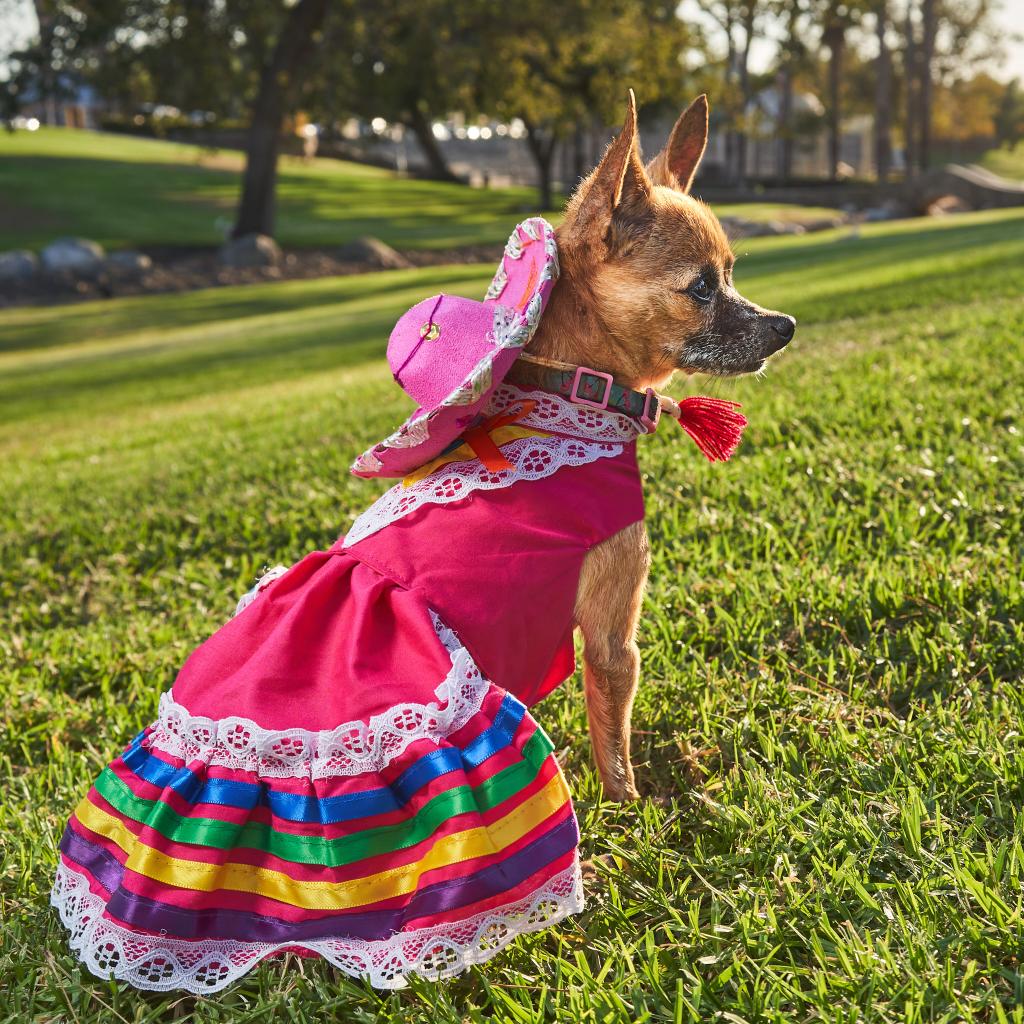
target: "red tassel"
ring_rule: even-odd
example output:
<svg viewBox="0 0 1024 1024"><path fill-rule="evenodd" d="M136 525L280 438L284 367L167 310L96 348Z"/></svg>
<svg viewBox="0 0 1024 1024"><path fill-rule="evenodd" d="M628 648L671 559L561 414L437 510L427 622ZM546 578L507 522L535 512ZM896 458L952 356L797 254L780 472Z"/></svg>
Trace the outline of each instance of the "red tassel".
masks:
<svg viewBox="0 0 1024 1024"><path fill-rule="evenodd" d="M679 423L690 436L707 459L712 462L728 460L736 450L748 421L738 410L742 407L739 403L702 396L687 397L680 404Z"/></svg>

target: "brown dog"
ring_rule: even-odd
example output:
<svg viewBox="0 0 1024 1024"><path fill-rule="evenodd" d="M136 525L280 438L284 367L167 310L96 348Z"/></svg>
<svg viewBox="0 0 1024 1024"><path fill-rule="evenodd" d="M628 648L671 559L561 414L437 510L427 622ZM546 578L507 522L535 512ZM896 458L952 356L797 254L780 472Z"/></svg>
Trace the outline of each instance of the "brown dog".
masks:
<svg viewBox="0 0 1024 1024"><path fill-rule="evenodd" d="M705 95L696 99L678 119L665 149L645 168L639 156L635 102L631 91L625 125L597 167L576 190L557 235L562 273L528 352L535 356L612 373L618 383L633 389L663 388L677 370L725 376L756 372L794 336L794 318L759 307L743 298L732 285L733 254L718 220L706 205L687 194L708 138L708 105ZM590 730L596 761L608 797L619 801L637 796L630 756L630 716L641 667L636 632L650 561L646 528L640 522L605 541L587 554L577 592L575 616L585 643L585 688ZM537 371L522 361L513 369L516 380L529 384Z"/></svg>

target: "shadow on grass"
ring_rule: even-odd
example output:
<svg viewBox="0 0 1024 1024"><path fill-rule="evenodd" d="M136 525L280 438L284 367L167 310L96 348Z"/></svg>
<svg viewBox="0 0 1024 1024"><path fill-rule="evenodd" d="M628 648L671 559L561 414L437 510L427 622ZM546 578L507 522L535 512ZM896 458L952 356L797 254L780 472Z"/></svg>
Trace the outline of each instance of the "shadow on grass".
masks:
<svg viewBox="0 0 1024 1024"><path fill-rule="evenodd" d="M862 235L836 234L826 240L812 237L781 247L772 247L744 255L736 267L739 290L766 304L780 306L807 323L833 321L839 318L912 308L934 302L946 303L954 296L957 302L1018 294L1024 286L1024 209L1018 217L985 224L937 225L924 221L913 231L902 225L891 233Z"/></svg>
<svg viewBox="0 0 1024 1024"><path fill-rule="evenodd" d="M9 310L0 326L0 352L13 352L52 347L142 332L163 332L169 329L303 310L315 305L324 306L380 297L382 301L393 300L396 309L407 293L428 295L430 289L463 286L471 294L490 278L492 268L457 265L330 278L205 289L185 294L169 293L55 307Z"/></svg>
<svg viewBox="0 0 1024 1024"><path fill-rule="evenodd" d="M8 154L0 171L0 195L17 197L17 203L0 201L4 246L38 247L52 239L52 224L60 222L62 234L83 234L109 246L141 246L161 244L218 245L237 202L240 171L209 167L198 150L192 164L182 155L175 161ZM374 234L395 246L433 248L488 242L501 244L524 211L535 212L535 198L530 189L480 190L463 185L402 178L338 161L336 165L283 163L279 171L277 237L286 246L341 244L363 234Z"/></svg>

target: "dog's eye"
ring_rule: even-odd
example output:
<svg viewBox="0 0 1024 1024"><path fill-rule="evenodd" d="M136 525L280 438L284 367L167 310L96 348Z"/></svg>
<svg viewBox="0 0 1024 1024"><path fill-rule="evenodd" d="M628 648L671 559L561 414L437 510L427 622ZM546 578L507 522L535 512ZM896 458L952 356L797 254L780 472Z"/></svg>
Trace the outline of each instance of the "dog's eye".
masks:
<svg viewBox="0 0 1024 1024"><path fill-rule="evenodd" d="M689 287L688 292L692 297L703 303L709 303L713 298L715 293L715 289L707 280L704 276L701 276Z"/></svg>

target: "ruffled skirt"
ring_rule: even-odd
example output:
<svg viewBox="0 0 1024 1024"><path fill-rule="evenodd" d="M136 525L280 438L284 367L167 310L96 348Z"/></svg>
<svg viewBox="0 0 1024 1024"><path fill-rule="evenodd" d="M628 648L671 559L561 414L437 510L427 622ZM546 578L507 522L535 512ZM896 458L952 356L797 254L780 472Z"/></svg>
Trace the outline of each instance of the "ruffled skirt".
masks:
<svg viewBox="0 0 1024 1024"><path fill-rule="evenodd" d="M467 649L418 594L401 587L338 547L311 555L261 589L240 613L193 653L160 705L159 717L103 772L73 814L64 834L52 900L71 934L71 945L94 974L154 990L218 991L267 957L285 951L322 956L345 972L383 988L401 988L410 974L439 979L488 959L520 934L542 928L582 908L577 822L550 742L520 701L483 676Z"/></svg>

